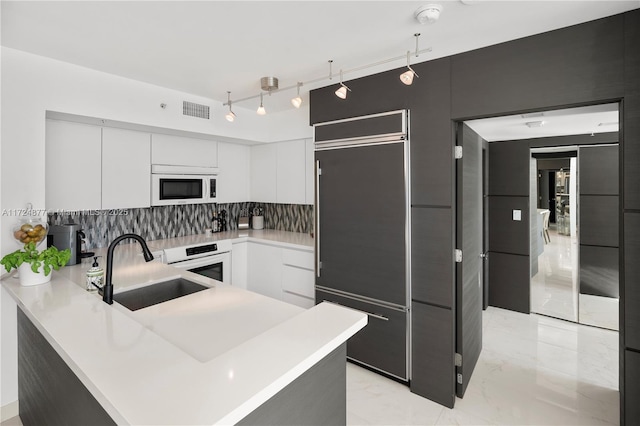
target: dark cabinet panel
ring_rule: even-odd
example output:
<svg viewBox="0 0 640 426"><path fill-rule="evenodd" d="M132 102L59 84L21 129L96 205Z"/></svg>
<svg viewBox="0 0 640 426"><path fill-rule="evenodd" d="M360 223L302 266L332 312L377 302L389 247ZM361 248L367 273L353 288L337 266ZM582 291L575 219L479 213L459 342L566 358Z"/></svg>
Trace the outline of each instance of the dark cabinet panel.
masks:
<svg viewBox="0 0 640 426"><path fill-rule="evenodd" d="M317 151L316 156L322 171L320 178L318 199L320 259L322 263L320 276L316 280L318 285L405 306L407 302L406 288L407 284L406 256L407 250L405 232L406 204L403 142L390 144L322 151Z"/></svg>
<svg viewBox="0 0 640 426"><path fill-rule="evenodd" d="M516 40L461 54L452 57L452 116L457 119L536 109L546 109L563 105L591 102L595 99L611 99L623 96L624 23L622 14L591 22Z"/></svg>
<svg viewBox="0 0 640 426"><path fill-rule="evenodd" d="M624 208L640 210L640 87L640 41L640 10L635 10L624 15L625 21L625 95L623 109L624 144L623 148L624 156Z"/></svg>
<svg viewBox="0 0 640 426"><path fill-rule="evenodd" d="M530 158L528 142L524 141L494 142L489 144L489 191L488 195L511 196L529 196L529 188Z"/></svg>
<svg viewBox="0 0 640 426"><path fill-rule="evenodd" d="M624 141L622 150L623 154L624 176L624 208L629 209L640 210L640 90L636 94L625 97L623 125L624 127ZM636 75L640 75L640 66L639 68ZM640 40L638 45L640 46Z"/></svg>
<svg viewBox="0 0 640 426"><path fill-rule="evenodd" d="M18 334L18 380L19 414L24 425L115 425L115 423L100 404L24 313L20 308L17 312Z"/></svg>
<svg viewBox="0 0 640 426"><path fill-rule="evenodd" d="M416 64L415 68L420 77L421 82L425 87L425 91L417 93L410 100L411 146L412 204L444 206L453 206L453 178L454 166L453 151L454 139L453 124L450 118L450 62L448 58Z"/></svg>
<svg viewBox="0 0 640 426"><path fill-rule="evenodd" d="M490 252L489 255L489 305L519 312L530 314L530 271L529 256L507 254Z"/></svg>
<svg viewBox="0 0 640 426"><path fill-rule="evenodd" d="M525 255L529 255L530 248L529 243L530 231L529 224L530 220L529 203L529 197L489 196L489 210L488 214L489 226L489 251ZM513 210L520 210L521 221L513 220Z"/></svg>
<svg viewBox="0 0 640 426"><path fill-rule="evenodd" d="M622 396L624 399L624 418L621 424L630 426L638 424L640 417L640 389L640 353L627 350L625 352L624 381L624 393Z"/></svg>
<svg viewBox="0 0 640 426"><path fill-rule="evenodd" d="M619 215L620 209L618 196L598 196L580 195L579 212L579 220L580 244L585 245L619 247Z"/></svg>
<svg viewBox="0 0 640 426"><path fill-rule="evenodd" d="M452 230L452 210L447 208L414 208L412 210L412 299L419 301L448 307L452 307L453 291L451 285L453 278L453 256L454 252Z"/></svg>
<svg viewBox="0 0 640 426"><path fill-rule="evenodd" d="M615 298L619 297L619 248L580 245L580 258L579 275L580 279L579 290L581 294L585 294Z"/></svg>
<svg viewBox="0 0 640 426"><path fill-rule="evenodd" d="M454 316L451 310L420 303L415 301L412 305L412 377L410 385L412 392L453 409L455 398L454 334Z"/></svg>
<svg viewBox="0 0 640 426"><path fill-rule="evenodd" d="M335 79L335 84L331 84L325 87L310 91L310 124L313 124L349 118L402 109L409 109L411 99L424 93L427 83L421 78L415 80L411 86L404 85L399 78L400 73L396 70L392 70L352 80L345 80L345 84L351 89L346 99L339 99L334 92L339 86L339 81Z"/></svg>
<svg viewBox="0 0 640 426"><path fill-rule="evenodd" d="M405 380L408 380L407 373L407 357L408 351L407 328L407 312L403 312L326 292L321 290L316 290L316 303L327 301L352 308L368 314L368 325L347 341L347 356L356 360Z"/></svg>
<svg viewBox="0 0 640 426"><path fill-rule="evenodd" d="M624 253L625 274L624 279L624 337L626 347L640 351L640 213L624 213L625 226Z"/></svg>
<svg viewBox="0 0 640 426"><path fill-rule="evenodd" d="M346 370L345 366L346 344L343 344L336 349L237 423L238 426L247 426L251 425L266 426L297 425L295 426L336 425L346 424Z"/></svg>
<svg viewBox="0 0 640 426"><path fill-rule="evenodd" d="M606 146L580 147L579 152L579 190L581 195L619 195L619 161L618 152L619 148L616 144L615 146Z"/></svg>

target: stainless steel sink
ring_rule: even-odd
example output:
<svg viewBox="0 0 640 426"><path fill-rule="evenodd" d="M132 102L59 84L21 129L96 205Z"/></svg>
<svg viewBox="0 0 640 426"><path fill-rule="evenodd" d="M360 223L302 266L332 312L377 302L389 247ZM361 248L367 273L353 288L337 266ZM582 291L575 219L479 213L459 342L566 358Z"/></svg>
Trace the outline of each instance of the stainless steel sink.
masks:
<svg viewBox="0 0 640 426"><path fill-rule="evenodd" d="M208 289L209 287L181 278L177 278L136 289L115 294L112 299L132 311L161 303L193 293Z"/></svg>

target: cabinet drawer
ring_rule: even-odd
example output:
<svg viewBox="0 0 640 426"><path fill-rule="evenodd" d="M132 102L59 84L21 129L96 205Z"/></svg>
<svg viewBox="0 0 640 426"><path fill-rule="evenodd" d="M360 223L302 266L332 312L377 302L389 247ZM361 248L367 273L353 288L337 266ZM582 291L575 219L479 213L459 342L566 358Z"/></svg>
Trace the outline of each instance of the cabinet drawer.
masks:
<svg viewBox="0 0 640 426"><path fill-rule="evenodd" d="M314 253L312 252L297 250L287 249L283 249L282 252L283 265L289 265L314 271L315 269L315 264Z"/></svg>
<svg viewBox="0 0 640 426"><path fill-rule="evenodd" d="M316 289L316 300L318 304L324 301L331 302L361 311L368 314L368 324L360 331L348 340L347 347L347 356L355 360L404 380L408 380L407 358L408 354L407 322L408 318L408 313L329 293Z"/></svg>
<svg viewBox="0 0 640 426"><path fill-rule="evenodd" d="M283 265L282 276L282 288L283 292L288 292L314 300L314 272L310 270L300 268L287 265Z"/></svg>
<svg viewBox="0 0 640 426"><path fill-rule="evenodd" d="M303 308L308 309L315 305L315 299L306 297L295 293L290 292L284 289L282 295L282 300L285 302L296 305Z"/></svg>

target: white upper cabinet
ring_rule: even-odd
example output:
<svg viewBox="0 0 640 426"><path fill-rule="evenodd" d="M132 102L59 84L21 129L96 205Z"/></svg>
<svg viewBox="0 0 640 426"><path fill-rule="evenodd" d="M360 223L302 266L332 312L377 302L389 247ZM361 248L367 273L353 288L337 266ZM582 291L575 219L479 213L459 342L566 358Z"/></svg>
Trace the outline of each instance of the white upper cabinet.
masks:
<svg viewBox="0 0 640 426"><path fill-rule="evenodd" d="M217 202L221 203L240 202L252 201L249 198L250 174L250 146L225 143L218 143L219 174L217 177Z"/></svg>
<svg viewBox="0 0 640 426"><path fill-rule="evenodd" d="M309 139L298 140L251 146L251 188L250 195L251 201L288 204L314 204L314 159L313 142Z"/></svg>
<svg viewBox="0 0 640 426"><path fill-rule="evenodd" d="M209 140L153 133L152 138L151 163L156 164L189 166L204 167L218 167L218 159L217 142Z"/></svg>
<svg viewBox="0 0 640 426"><path fill-rule="evenodd" d="M306 154L305 140L290 141L277 143L277 184L276 199L278 203L285 204L304 204L306 200L305 166Z"/></svg>
<svg viewBox="0 0 640 426"><path fill-rule="evenodd" d="M47 119L46 123L45 164L45 203L47 209L84 210L83 209L97 210L101 209L101 128L96 126ZM29 158L24 158L25 165L29 165ZM29 173L26 168L25 174Z"/></svg>
<svg viewBox="0 0 640 426"><path fill-rule="evenodd" d="M149 133L113 128L103 128L102 141L102 209L129 208L150 207L150 173L151 137Z"/></svg>
<svg viewBox="0 0 640 426"><path fill-rule="evenodd" d="M305 204L313 205L315 202L315 150L314 144L312 139L305 139L305 155L306 153L305 166L306 198Z"/></svg>
<svg viewBox="0 0 640 426"><path fill-rule="evenodd" d="M251 147L251 176L250 193L251 201L272 203L276 202L277 190L276 192L277 178L277 161L278 153L277 144L265 144L261 145L256 145Z"/></svg>

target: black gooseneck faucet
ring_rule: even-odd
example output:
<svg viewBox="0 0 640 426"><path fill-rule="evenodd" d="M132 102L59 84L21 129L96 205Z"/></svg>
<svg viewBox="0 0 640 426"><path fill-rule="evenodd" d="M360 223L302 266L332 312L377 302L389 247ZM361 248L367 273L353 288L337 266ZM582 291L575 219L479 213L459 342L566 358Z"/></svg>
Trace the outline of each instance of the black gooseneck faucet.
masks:
<svg viewBox="0 0 640 426"><path fill-rule="evenodd" d="M145 240L140 236L132 233L124 234L114 239L108 247L105 283L102 289L103 301L108 304L113 304L113 287L112 280L113 258L113 253L115 248L122 240L129 239L135 239L141 244L144 257L147 262L152 261L154 258L147 245Z"/></svg>

